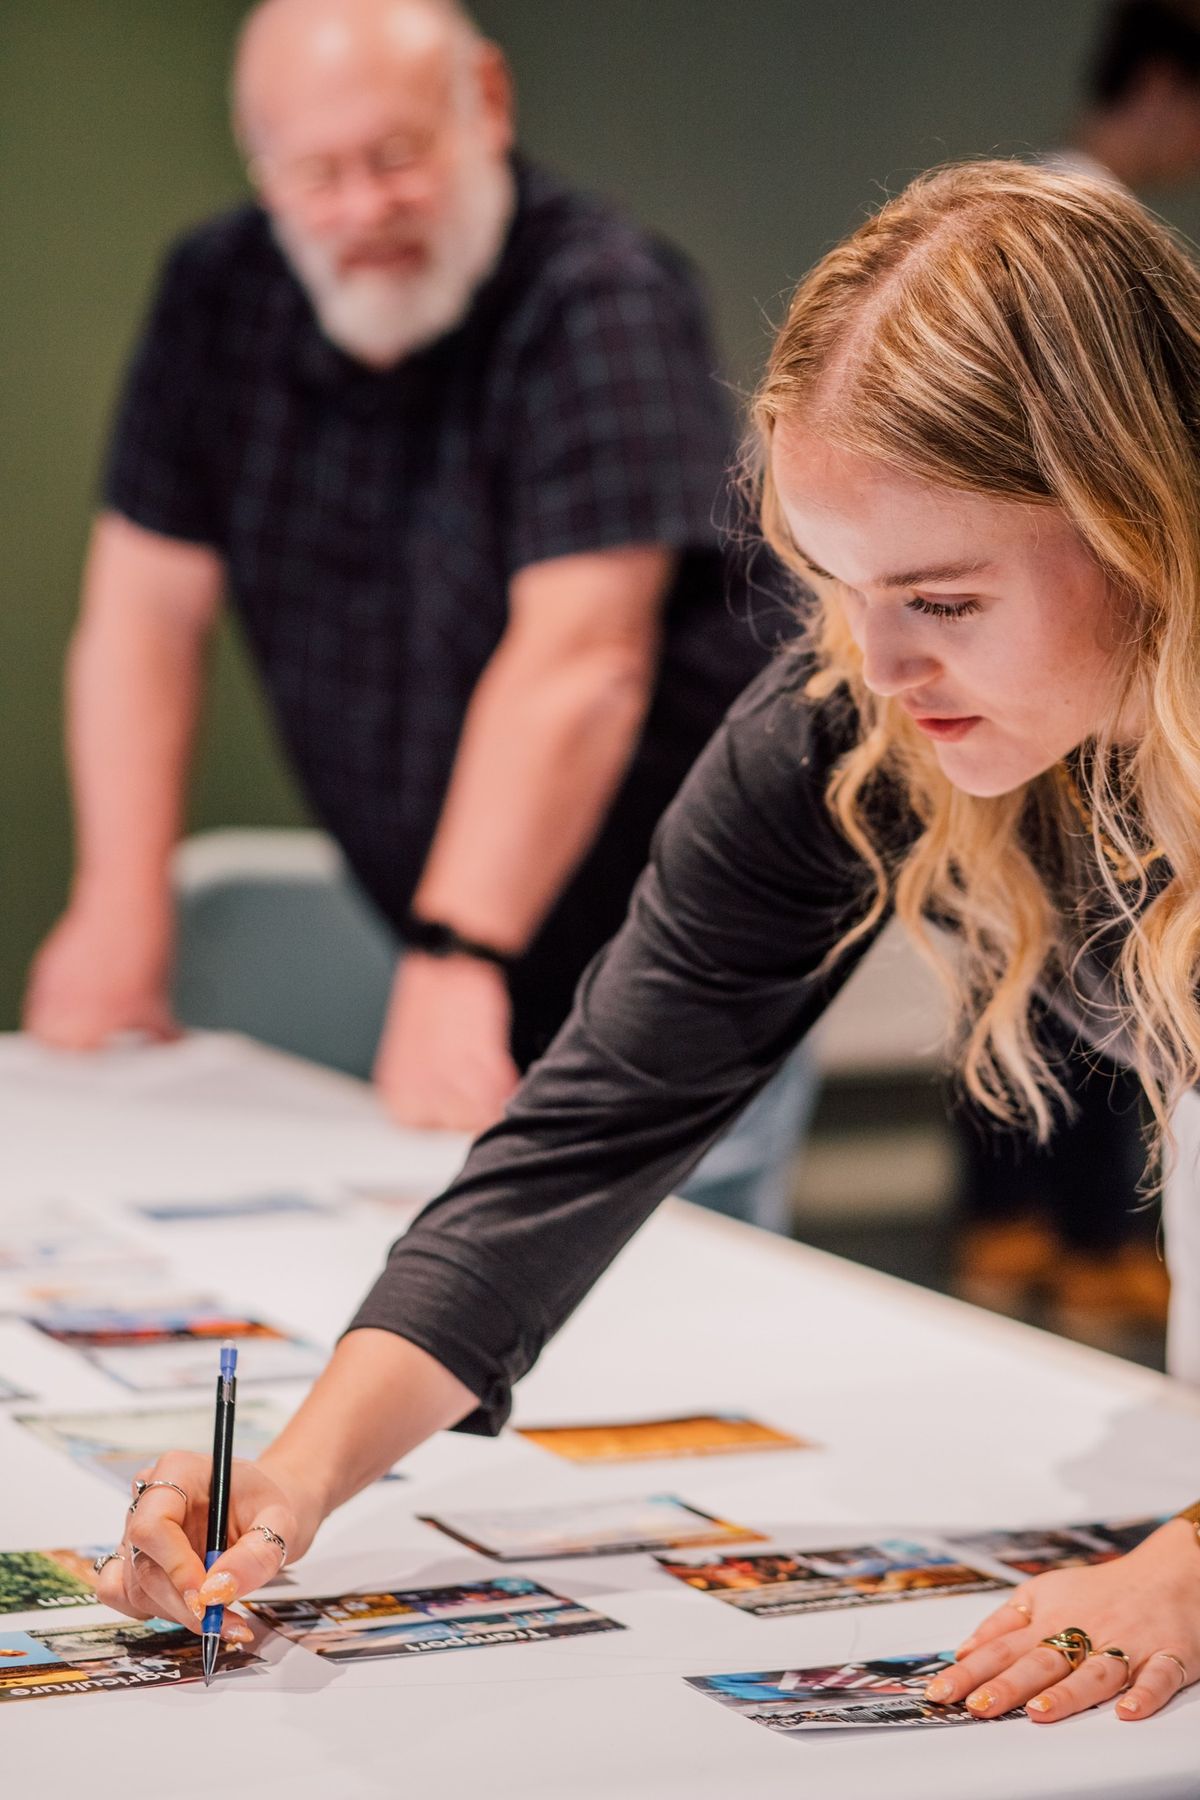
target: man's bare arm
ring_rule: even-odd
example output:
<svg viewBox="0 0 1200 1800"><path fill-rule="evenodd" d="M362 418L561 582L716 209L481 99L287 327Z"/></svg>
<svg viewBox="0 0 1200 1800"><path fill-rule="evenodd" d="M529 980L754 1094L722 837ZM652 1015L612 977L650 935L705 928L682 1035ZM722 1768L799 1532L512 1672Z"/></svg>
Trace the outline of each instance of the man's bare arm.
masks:
<svg viewBox="0 0 1200 1800"><path fill-rule="evenodd" d="M117 514L105 513L94 526L85 569L81 615L70 646L67 670L67 748L75 819L76 861L68 909L38 954L26 998L26 1025L48 1041L74 1048L93 1048L121 1029L170 1030L167 995L171 934L169 860L182 827L188 771L203 691L206 648L220 603L224 567L214 550L145 531Z"/></svg>
<svg viewBox="0 0 1200 1800"><path fill-rule="evenodd" d="M509 626L476 687L464 724L450 788L413 905L417 914L453 925L461 934L514 954L525 948L593 841L633 754L653 691L660 647L662 607L676 566L673 552L657 546L635 546L542 562L521 571L512 583ZM503 976L483 962L409 955L401 967L375 1074L392 1108L408 1122L476 1129L495 1117L516 1080L507 1050L508 1008Z"/></svg>

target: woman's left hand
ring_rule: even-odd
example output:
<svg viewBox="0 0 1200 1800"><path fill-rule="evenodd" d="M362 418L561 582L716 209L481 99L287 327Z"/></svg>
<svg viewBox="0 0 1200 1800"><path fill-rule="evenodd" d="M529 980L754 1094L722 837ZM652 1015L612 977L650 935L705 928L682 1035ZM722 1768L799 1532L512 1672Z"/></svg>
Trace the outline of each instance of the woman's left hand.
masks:
<svg viewBox="0 0 1200 1800"><path fill-rule="evenodd" d="M1195 1527L1187 1520L1171 1519L1128 1554L1101 1565L1052 1571L1023 1584L958 1648L956 1663L927 1686L926 1697L938 1702L964 1700L976 1717L993 1718L1022 1705L1034 1721L1049 1723L1115 1698L1118 1717L1137 1721L1161 1709L1179 1690L1200 1678L1200 1548ZM1074 1626L1089 1636L1095 1651L1072 1672L1063 1653L1040 1641ZM1121 1658L1098 1653L1116 1647L1129 1657L1129 1674Z"/></svg>

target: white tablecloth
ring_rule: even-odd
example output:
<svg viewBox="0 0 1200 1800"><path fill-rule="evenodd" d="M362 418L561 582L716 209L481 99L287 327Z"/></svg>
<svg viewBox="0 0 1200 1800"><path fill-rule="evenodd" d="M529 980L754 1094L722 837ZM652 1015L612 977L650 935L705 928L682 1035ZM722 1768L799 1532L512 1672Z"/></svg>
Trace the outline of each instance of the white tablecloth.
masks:
<svg viewBox="0 0 1200 1800"><path fill-rule="evenodd" d="M495 1568L415 1520L418 1512L667 1491L794 1545L859 1541L867 1534L1099 1519L1172 1509L1200 1491L1200 1407L1165 1379L669 1201L618 1260L518 1392L517 1419L530 1424L738 1409L821 1442L820 1450L587 1469L557 1460L510 1433L495 1441L445 1434L406 1461L408 1480L369 1489L327 1523L288 1592L428 1585ZM994 1800L1200 1795L1200 1687L1145 1725L1120 1724L1109 1710L1048 1728L1028 1724L778 1739L689 1690L681 1676L797 1666L953 1646L994 1598L927 1599L799 1618L755 1619L681 1587L641 1556L529 1565L548 1587L587 1601L629 1628L617 1634L343 1667L316 1692L302 1691L297 1651L255 1682L6 1704L0 1711L0 1761L6 1794L208 1800L214 1792L340 1800L423 1792L504 1800L731 1800L744 1794L828 1800ZM368 1200L346 1200L330 1216L155 1227L130 1209L139 1198L386 1183L432 1193L460 1162L462 1140L402 1133L384 1123L365 1088L231 1038L216 1036L89 1061L54 1057L18 1039L0 1039L1 1209L35 1198L72 1198L171 1263L169 1286L204 1292L331 1342L378 1266L399 1216ZM120 1531L120 1496L19 1429L0 1406L0 1549L109 1541ZM61 1409L146 1404L15 1318L0 1318L0 1370Z"/></svg>

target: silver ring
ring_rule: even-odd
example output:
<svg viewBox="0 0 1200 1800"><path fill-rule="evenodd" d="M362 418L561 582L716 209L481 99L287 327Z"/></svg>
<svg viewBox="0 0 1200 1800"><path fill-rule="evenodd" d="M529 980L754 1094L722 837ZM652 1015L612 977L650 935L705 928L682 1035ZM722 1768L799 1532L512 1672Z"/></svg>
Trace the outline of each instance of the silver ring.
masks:
<svg viewBox="0 0 1200 1800"><path fill-rule="evenodd" d="M114 1549L103 1553L96 1557L92 1565L94 1573L100 1575L109 1562L116 1560L125 1560L123 1552L119 1549Z"/></svg>
<svg viewBox="0 0 1200 1800"><path fill-rule="evenodd" d="M258 1531L273 1545L281 1551L282 1561L286 1562L288 1553L286 1542L283 1537L264 1524L254 1524L248 1530Z"/></svg>
<svg viewBox="0 0 1200 1800"><path fill-rule="evenodd" d="M128 1508L128 1512L131 1516L136 1510L145 1494L153 1488L170 1488L182 1497L186 1505L190 1504L189 1497L180 1485L172 1481L159 1479L148 1481L139 1478L134 1481L134 1497Z"/></svg>

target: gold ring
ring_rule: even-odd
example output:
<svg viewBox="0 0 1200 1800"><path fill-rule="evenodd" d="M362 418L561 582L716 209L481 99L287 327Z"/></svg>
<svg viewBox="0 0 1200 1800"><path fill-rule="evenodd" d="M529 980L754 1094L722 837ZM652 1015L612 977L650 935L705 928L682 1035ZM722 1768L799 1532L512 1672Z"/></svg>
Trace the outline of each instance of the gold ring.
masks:
<svg viewBox="0 0 1200 1800"><path fill-rule="evenodd" d="M1041 1639L1040 1643L1054 1649L1064 1656L1072 1671L1077 1670L1093 1651L1093 1644L1087 1633L1080 1628L1068 1627L1057 1633Z"/></svg>
<svg viewBox="0 0 1200 1800"><path fill-rule="evenodd" d="M1161 1657L1172 1661L1179 1670L1182 1679L1181 1686L1185 1687L1189 1684L1190 1678L1182 1661L1176 1654L1163 1648L1152 1653L1148 1661L1156 1657Z"/></svg>
<svg viewBox="0 0 1200 1800"><path fill-rule="evenodd" d="M1133 1675L1131 1660L1127 1653L1118 1647L1114 1646L1107 1646L1098 1650L1094 1650L1089 1653L1090 1657L1107 1657L1119 1660L1125 1665L1126 1678L1121 1691L1132 1683Z"/></svg>

